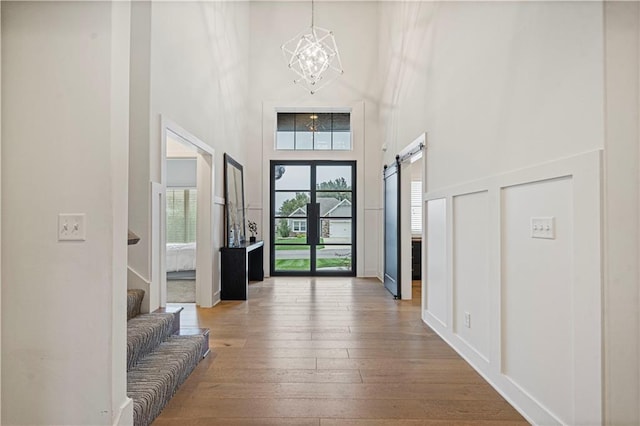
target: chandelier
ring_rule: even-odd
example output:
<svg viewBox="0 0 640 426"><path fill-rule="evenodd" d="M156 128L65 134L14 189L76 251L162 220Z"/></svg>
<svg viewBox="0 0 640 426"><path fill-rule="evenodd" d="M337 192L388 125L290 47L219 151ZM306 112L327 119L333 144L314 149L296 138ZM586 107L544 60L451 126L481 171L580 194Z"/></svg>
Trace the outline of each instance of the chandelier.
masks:
<svg viewBox="0 0 640 426"><path fill-rule="evenodd" d="M300 84L313 94L327 84L343 73L342 65L334 36L332 31L314 26L314 1L311 0L311 28L307 31L303 31L282 45L281 49L290 69L298 76L293 83Z"/></svg>

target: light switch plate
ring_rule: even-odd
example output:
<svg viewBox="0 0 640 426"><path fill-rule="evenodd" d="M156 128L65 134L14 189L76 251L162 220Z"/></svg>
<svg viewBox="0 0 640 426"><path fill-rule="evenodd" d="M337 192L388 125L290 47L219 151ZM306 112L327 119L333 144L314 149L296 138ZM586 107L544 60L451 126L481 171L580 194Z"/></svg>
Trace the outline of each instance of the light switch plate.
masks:
<svg viewBox="0 0 640 426"><path fill-rule="evenodd" d="M555 239L555 228L554 217L531 217L531 237L534 238L551 239Z"/></svg>
<svg viewBox="0 0 640 426"><path fill-rule="evenodd" d="M86 241L86 220L84 212L77 214L59 214L58 221L58 241Z"/></svg>

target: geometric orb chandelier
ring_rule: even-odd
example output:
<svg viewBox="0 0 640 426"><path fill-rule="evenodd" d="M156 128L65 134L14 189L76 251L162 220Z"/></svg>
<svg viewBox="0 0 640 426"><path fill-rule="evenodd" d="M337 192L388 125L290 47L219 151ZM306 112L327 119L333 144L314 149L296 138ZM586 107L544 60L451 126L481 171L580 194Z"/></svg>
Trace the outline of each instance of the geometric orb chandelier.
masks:
<svg viewBox="0 0 640 426"><path fill-rule="evenodd" d="M299 84L305 88L312 94L344 73L337 46L332 31L314 26L314 1L311 0L311 26L309 31L303 31L282 45L281 49L290 69L298 75L293 83Z"/></svg>

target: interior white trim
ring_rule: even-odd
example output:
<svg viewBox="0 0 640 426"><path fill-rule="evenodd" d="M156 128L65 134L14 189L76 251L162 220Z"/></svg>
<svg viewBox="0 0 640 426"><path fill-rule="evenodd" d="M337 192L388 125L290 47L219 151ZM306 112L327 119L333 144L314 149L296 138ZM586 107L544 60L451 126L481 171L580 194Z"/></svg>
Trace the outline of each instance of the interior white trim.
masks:
<svg viewBox="0 0 640 426"><path fill-rule="evenodd" d="M157 306L163 307L166 306L166 243L166 207L165 209L166 186L156 182L151 182L150 193L151 218L150 223L150 269L151 273L150 280L149 304L151 309ZM152 290L159 289L157 293Z"/></svg>
<svg viewBox="0 0 640 426"><path fill-rule="evenodd" d="M118 412L114 414L112 424L114 426L129 426L132 424L133 414L133 400L127 397L124 402L119 408Z"/></svg>
<svg viewBox="0 0 640 426"><path fill-rule="evenodd" d="M352 112L352 107L342 107L320 106L315 106L311 107L305 106L299 106L297 107L275 107L274 110L277 113L306 113L310 112L319 113L348 113Z"/></svg>

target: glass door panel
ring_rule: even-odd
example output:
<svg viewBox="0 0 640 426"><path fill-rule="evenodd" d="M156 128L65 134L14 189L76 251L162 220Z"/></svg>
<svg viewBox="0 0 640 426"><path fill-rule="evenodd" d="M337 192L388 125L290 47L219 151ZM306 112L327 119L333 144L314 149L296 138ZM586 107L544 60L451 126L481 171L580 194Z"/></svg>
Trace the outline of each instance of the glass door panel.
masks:
<svg viewBox="0 0 640 426"><path fill-rule="evenodd" d="M326 219L322 218L320 221L320 242L324 244L352 244L352 219Z"/></svg>
<svg viewBox="0 0 640 426"><path fill-rule="evenodd" d="M352 269L351 261L352 257L351 246L339 245L338 246L332 245L324 245L322 244L317 246L317 265L316 267L317 271L351 271Z"/></svg>
<svg viewBox="0 0 640 426"><path fill-rule="evenodd" d="M311 268L310 259L310 248L308 245L304 246L282 245L275 245L275 271L280 272L292 271L303 272L310 272Z"/></svg>
<svg viewBox="0 0 640 426"><path fill-rule="evenodd" d="M352 217L353 208L352 195L351 191L319 192L316 192L316 201L321 204L322 216L323 218Z"/></svg>
<svg viewBox="0 0 640 426"><path fill-rule="evenodd" d="M332 165L328 165L324 166L317 166L316 171L316 189L321 190L352 190L352 166Z"/></svg>
<svg viewBox="0 0 640 426"><path fill-rule="evenodd" d="M308 165L288 165L276 164L274 172L273 171L275 182L275 190L296 190L307 191L311 189L311 167Z"/></svg>
<svg viewBox="0 0 640 426"><path fill-rule="evenodd" d="M273 231L271 235L273 259L272 271L286 271L309 272L311 268L311 250L307 240L308 234L308 218L307 207L311 200L311 165L290 165L274 164L272 168L272 177L273 181L272 190L272 227Z"/></svg>

